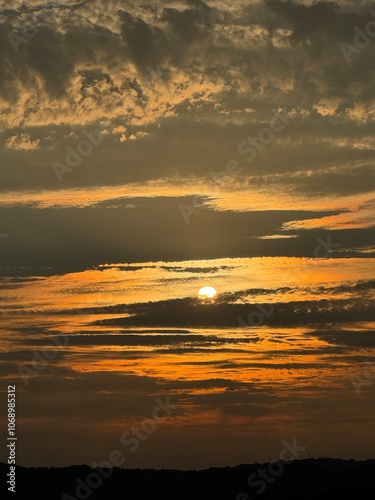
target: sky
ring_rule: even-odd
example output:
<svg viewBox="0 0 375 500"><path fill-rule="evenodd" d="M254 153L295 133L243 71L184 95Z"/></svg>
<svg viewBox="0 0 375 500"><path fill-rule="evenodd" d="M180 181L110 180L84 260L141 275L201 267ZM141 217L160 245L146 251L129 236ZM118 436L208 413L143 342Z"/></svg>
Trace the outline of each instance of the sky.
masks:
<svg viewBox="0 0 375 500"><path fill-rule="evenodd" d="M17 463L30 467L101 463L116 449L125 455L124 467L140 467L196 469L278 459L284 441L296 439L304 449L300 457L374 458L375 359L374 258L375 5L365 1L210 1L124 0L42 1L0 0L0 308L1 348L0 358L1 398L5 401L8 384L17 384ZM164 419L151 420L159 400L170 402ZM206 285L218 292L212 299L200 299L197 292ZM139 443L132 448L122 436L127 432ZM1 448L0 460L6 461L6 450Z"/></svg>

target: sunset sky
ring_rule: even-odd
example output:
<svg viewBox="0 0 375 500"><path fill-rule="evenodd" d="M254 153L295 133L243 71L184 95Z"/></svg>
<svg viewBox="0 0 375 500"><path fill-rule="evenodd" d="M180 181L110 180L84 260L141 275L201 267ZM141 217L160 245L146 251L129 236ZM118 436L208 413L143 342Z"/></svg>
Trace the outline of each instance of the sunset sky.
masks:
<svg viewBox="0 0 375 500"><path fill-rule="evenodd" d="M366 1L138 0L76 1L0 0L0 256L1 398L5 401L8 384L17 384L17 464L28 466L56 466L107 461L112 450L118 450L126 457L123 467L196 469L278 459L284 440L296 441L305 448L300 457L374 458L375 421L375 265L375 172L375 4ZM132 452L120 437L153 415L157 397L175 407ZM214 287L218 295L208 300L197 297L203 286ZM6 449L1 447L0 461L6 461Z"/></svg>

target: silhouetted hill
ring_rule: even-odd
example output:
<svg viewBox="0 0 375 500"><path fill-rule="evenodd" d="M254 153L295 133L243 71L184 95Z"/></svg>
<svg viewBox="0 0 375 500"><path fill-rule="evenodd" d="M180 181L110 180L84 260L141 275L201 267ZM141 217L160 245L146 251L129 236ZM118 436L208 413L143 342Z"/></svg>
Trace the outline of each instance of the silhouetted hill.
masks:
<svg viewBox="0 0 375 500"><path fill-rule="evenodd" d="M7 497L25 500L34 497L40 500L74 500L168 500L340 500L344 499L375 500L375 460L362 461L327 459L309 459L291 462L263 464L241 465L236 467L216 468L200 471L157 470L95 469L85 466L74 466L63 468L27 468L16 466L16 495L9 492ZM0 464L1 476L3 480L9 471L9 465Z"/></svg>

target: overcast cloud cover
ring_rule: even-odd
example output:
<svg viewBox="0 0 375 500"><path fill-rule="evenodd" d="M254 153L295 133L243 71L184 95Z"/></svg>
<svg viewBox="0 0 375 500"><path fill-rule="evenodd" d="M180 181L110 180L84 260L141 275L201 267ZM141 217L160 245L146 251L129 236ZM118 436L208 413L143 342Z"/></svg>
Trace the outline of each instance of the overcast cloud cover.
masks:
<svg viewBox="0 0 375 500"><path fill-rule="evenodd" d="M1 256L5 264L15 265L14 252L23 238L29 255L16 255L20 265L36 265L37 254L52 266L57 266L56 249L39 235L26 245L27 232L38 235L42 216L45 235L53 232L55 245L63 250L72 267L78 264L69 255L65 233L70 231L69 246L85 245L94 235L81 206L95 207L89 216L97 228L95 238L104 239L110 256L125 244L118 233L128 231L126 259L134 259L131 248L135 244L129 225L144 235L151 229L143 226L146 212L164 232L170 248L172 235L188 231L179 204L185 204L204 214L199 223L194 211L189 219L201 235L211 226L220 224L220 234L230 231L233 220L220 215L220 211L245 212L258 210L257 230L260 237L264 231L262 210L278 210L269 226L305 233L306 229L357 230L361 247L369 244L373 214L374 93L372 63L375 51L372 40L362 49L352 53L348 63L341 44L353 44L356 26L363 28L373 19L369 2L300 2L271 0L264 2L205 2L198 0L182 2L109 2L5 2L0 9L0 46L2 63L0 71L1 136L0 213L3 233L11 235ZM286 126L279 118L274 121L280 130L270 142L252 149L246 141L268 127L277 110L290 117ZM302 238L292 241L274 240L266 252L285 254L285 244L291 254L309 255ZM90 155L76 159L70 154L92 129L103 131ZM306 220L315 218L315 224L293 222L293 217L278 211L293 206L306 210ZM228 250L222 249L220 256L243 255L242 245L235 240ZM41 215L25 214L23 207L54 209ZM182 245L173 252L165 252L165 259L183 257ZM231 161L235 173L221 177ZM122 207L121 217L106 207ZM251 231L238 231L237 237L252 236ZM103 223L112 230L112 236L104 235ZM83 235L78 243L77 232Z"/></svg>

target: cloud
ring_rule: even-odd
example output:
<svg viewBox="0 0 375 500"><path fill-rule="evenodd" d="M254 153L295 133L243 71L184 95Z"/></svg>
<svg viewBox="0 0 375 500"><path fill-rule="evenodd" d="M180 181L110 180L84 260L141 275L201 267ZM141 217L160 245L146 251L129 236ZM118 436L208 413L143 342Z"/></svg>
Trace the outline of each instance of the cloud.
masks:
<svg viewBox="0 0 375 500"><path fill-rule="evenodd" d="M236 304L222 303L205 305L194 299L186 298L146 304L137 304L120 308L117 313L124 311L128 315L121 318L108 319L96 322L97 325L129 327L129 326L158 327L162 326L177 327L233 327L238 326L237 317L247 318L249 311L249 304ZM342 324L357 321L375 321L375 314L372 310L373 300L364 301L360 299L346 299L330 300L326 299L318 300L306 300L284 303L275 303L273 314L262 319L265 325L300 325L320 323L338 323ZM270 306L266 303L261 305L266 308Z"/></svg>
<svg viewBox="0 0 375 500"><path fill-rule="evenodd" d="M323 328L320 330L316 330L308 333L320 339L325 341L330 344L346 346L354 348L362 347L367 348L371 348L375 347L375 332L372 330L357 330L343 329L338 330L332 329L327 330Z"/></svg>
<svg viewBox="0 0 375 500"><path fill-rule="evenodd" d="M55 175L51 175L51 162L64 162L67 147L75 147L71 130L80 138L84 128L101 126L105 140L95 156L88 159L64 181L68 187L141 182L178 176L187 181L206 182L209 171L222 170L230 159L238 160L244 172L237 184L253 183L255 189L278 194L281 188L295 197L302 193L315 196L352 194L370 191L371 183L364 180L372 171L374 116L372 79L369 71L375 46L372 42L349 66L340 50L340 40L350 40L354 35L353 26L361 26L369 19L364 1L346 8L336 3L288 2L244 3L189 1L177 5L162 1L151 4L128 2L125 11L123 2L111 0L104 7L96 1L47 5L37 2L27 10L17 1L1 11L0 44L4 63L0 69L1 118L3 129L8 129L3 143L16 135L29 134L38 145L34 162L26 166L18 150L5 149L2 190L18 185L22 189L59 189ZM281 105L295 117L291 125L249 163L237 153L239 144L249 136L257 136ZM26 23L36 26L36 34L19 45L16 54L9 39L9 32L20 34ZM237 193L226 193L227 199L209 201L217 209L223 205L236 211ZM286 198L273 195L273 201Z"/></svg>
<svg viewBox="0 0 375 500"><path fill-rule="evenodd" d="M121 261L121 248L126 244L126 256L131 261L178 258L212 258L220 256L267 255L311 255L316 245L317 232L339 231L340 251L348 256L359 255L354 248L371 248L374 133L373 85L371 71L375 43L370 43L349 65L344 59L339 43L353 39L355 26L363 26L369 19L367 2L344 4L337 2L227 2L191 1L172 3L168 1L144 2L109 0L104 6L97 1L46 4L37 0L25 8L18 0L2 6L0 13L0 98L4 153L0 174L2 213L17 234L21 230L26 207L51 210L41 215L46 227L51 228L64 251L45 238L30 215L25 216L41 241L32 243L34 253L18 255L11 241L4 249L4 262L13 266L39 267L48 260L46 266L60 269L63 261L69 269L85 266L85 259L76 255L83 251L92 265ZM67 148L76 149L85 129L102 128L103 143L64 179L63 191L50 164L66 161ZM293 118L288 126L268 144L261 145L253 162L239 152L239 145L269 126L276 109L283 108ZM178 207L184 203L199 210L187 228ZM107 245L98 249L91 220L93 212ZM236 161L241 168L239 176L221 176L229 161ZM79 243L79 251L69 250L64 235L72 232ZM129 239L118 233L118 213L113 213L114 206L120 210ZM145 242L148 233L154 242L152 249L137 241L135 227ZM15 49L10 33L24 38ZM152 214L153 225L144 221Z"/></svg>
<svg viewBox="0 0 375 500"><path fill-rule="evenodd" d="M203 208L191 224L186 225L177 206L183 202L191 203L190 199L165 197L128 199L120 204L115 202L116 208L105 208L114 204L113 200L102 207L86 206L79 208L46 208L38 211L34 205L17 207L12 203L13 208L1 208L0 215L7 221L2 229L13 235L2 248L2 266L51 267L50 273L70 270L85 269L105 263L164 261L228 257L235 257L263 255L299 255L312 256L317 245L316 239L308 233L301 238L264 240L246 240L243 236L261 236L268 233L271 226L279 227L288 221L313 219L320 213L288 210L274 211L270 210L239 213L228 211L223 213ZM366 244L371 237L370 232L363 235L362 242L358 238L356 244ZM143 243L150 240L154 243L150 246ZM29 232L23 231L26 223ZM21 240L24 251L20 251ZM321 217L328 212L320 212ZM333 241L343 241L334 237Z"/></svg>
<svg viewBox="0 0 375 500"><path fill-rule="evenodd" d="M8 138L5 142L5 148L8 149L20 150L29 151L33 151L39 148L40 141L38 140L32 141L30 135L26 133L22 133L24 134L15 135Z"/></svg>
<svg viewBox="0 0 375 500"><path fill-rule="evenodd" d="M129 347L140 346L149 347L172 346L176 345L185 346L203 347L210 348L216 345L218 349L220 345L228 343L228 339L218 337L215 335L198 335L194 333L182 333L174 334L170 333L163 335L154 333L151 335L145 333L137 334L128 333L124 335L82 335L78 334L69 337L69 346L119 346ZM239 337L236 339L231 339L230 342L234 344L241 343L246 343L250 341L246 338ZM23 344L41 345L41 341L39 340L22 340Z"/></svg>

